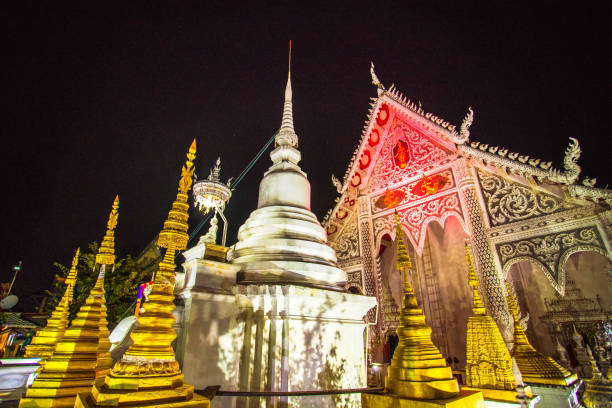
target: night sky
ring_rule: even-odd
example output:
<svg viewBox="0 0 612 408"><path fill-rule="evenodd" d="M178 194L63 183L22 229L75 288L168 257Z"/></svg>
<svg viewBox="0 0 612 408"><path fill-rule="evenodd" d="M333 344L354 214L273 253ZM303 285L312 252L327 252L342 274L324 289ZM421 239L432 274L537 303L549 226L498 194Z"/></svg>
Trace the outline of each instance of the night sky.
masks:
<svg viewBox="0 0 612 408"><path fill-rule="evenodd" d="M71 7L50 2L44 5L13 5L13 9L2 8L2 137L1 160L3 173L2 249L0 253L0 281L10 281L12 266L22 259L24 268L13 290L22 299L15 310L31 310L30 296L49 286L56 271L51 262L69 263L75 248L102 239L114 195L121 195L116 244L118 255L137 254L158 234L176 193L180 169L190 142L197 137L196 174L205 178L219 155L222 159L222 178L236 177L279 127L287 68L288 39L293 41L292 70L295 126L303 159L300 164L312 183L312 208L321 220L335 197L329 174L342 177L357 145L375 87L370 84L369 62L374 60L378 76L387 87L393 83L409 98L422 102L424 108L458 126L470 105L476 113L471 138L560 165L569 136L580 139L582 176L598 177L598 187L609 183L610 137L609 14L597 3L541 6L511 2L486 6L464 3L448 6L403 2L393 6L374 1L359 7L331 2L318 8L289 7L277 3L262 7L247 7L230 1L218 7L188 2L150 2L115 7L104 1L98 9L89 4ZM240 184L226 211L230 224L227 243L234 244L238 228L256 206L258 182L271 163L267 153ZM191 229L203 218L194 210L190 218Z"/></svg>

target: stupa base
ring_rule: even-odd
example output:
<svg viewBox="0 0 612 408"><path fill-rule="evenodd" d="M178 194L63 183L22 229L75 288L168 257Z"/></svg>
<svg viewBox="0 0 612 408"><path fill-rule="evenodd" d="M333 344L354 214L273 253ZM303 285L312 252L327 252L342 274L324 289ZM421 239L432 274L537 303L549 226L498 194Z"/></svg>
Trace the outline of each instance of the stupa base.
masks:
<svg viewBox="0 0 612 408"><path fill-rule="evenodd" d="M54 392L56 396L41 396L39 397L35 396L22 398L19 404L19 408L52 408L74 408L77 393L85 392L91 389L91 386L87 386L76 389L72 388L69 395L62 395L62 390L51 390L47 389L48 393Z"/></svg>
<svg viewBox="0 0 612 408"><path fill-rule="evenodd" d="M384 393L380 394L366 393L362 394L362 408L485 408L485 403L481 391L461 390L458 396L446 399L436 399L430 400L414 399L396 395Z"/></svg>
<svg viewBox="0 0 612 408"><path fill-rule="evenodd" d="M462 387L462 390L471 391L478 391L482 392L485 402L486 408L507 407L515 406L518 407L522 406L518 399L519 397L517 390L508 390L490 389L471 387ZM525 387L525 393L524 398L526 403L531 407L535 405L539 401L539 397L533 395L529 387Z"/></svg>
<svg viewBox="0 0 612 408"><path fill-rule="evenodd" d="M192 385L184 384L175 388L149 388L141 390L119 389L109 389L105 385L99 386L94 386L91 392L82 393L77 396L75 408L114 407L124 406L137 407L149 407L172 408L177 407L206 408L210 408L210 400L194 393Z"/></svg>

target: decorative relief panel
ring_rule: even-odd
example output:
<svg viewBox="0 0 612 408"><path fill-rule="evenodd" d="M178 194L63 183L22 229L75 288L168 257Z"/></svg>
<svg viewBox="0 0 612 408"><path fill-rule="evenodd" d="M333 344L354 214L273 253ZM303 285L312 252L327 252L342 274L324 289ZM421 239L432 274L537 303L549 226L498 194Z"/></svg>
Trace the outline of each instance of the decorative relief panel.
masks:
<svg viewBox="0 0 612 408"><path fill-rule="evenodd" d="M371 197L371 206L373 214L395 207L399 206L405 203L421 200L425 197L435 195L451 189L455 187L455 182L451 170L448 169L441 172L425 177L418 179L392 190L388 190L384 193Z"/></svg>
<svg viewBox="0 0 612 408"><path fill-rule="evenodd" d="M427 225L432 221L438 221L442 227L449 216L454 215L458 218L466 233L469 233L465 224L459 198L456 192L453 193L437 197L429 201L417 204L413 206L397 210L400 217L401 223L407 235L413 246L419 255L422 253ZM377 218L373 221L374 234L377 247L385 232L394 237L394 225L393 212Z"/></svg>
<svg viewBox="0 0 612 408"><path fill-rule="evenodd" d="M565 278L565 264L571 254L582 251L594 251L606 256L606 250L600 233L596 226L589 226L551 234L533 237L496 245L496 249L503 266L505 275L514 263L527 260L535 263L546 275L553 286L560 294L564 294Z"/></svg>
<svg viewBox="0 0 612 408"><path fill-rule="evenodd" d="M438 163L449 156L452 152L435 143L431 139L396 116L382 146L369 183L370 188L375 189L399 182L404 178L417 176L429 164Z"/></svg>
<svg viewBox="0 0 612 408"><path fill-rule="evenodd" d="M477 173L487 209L491 226L497 226L528 219L535 217L554 213L575 207L552 195L544 193L536 193L529 188L507 180L499 176L479 169Z"/></svg>
<svg viewBox="0 0 612 408"><path fill-rule="evenodd" d="M359 257L360 253L359 246L357 220L357 216L355 212L353 214L337 237L330 244L335 251L339 261L342 261Z"/></svg>

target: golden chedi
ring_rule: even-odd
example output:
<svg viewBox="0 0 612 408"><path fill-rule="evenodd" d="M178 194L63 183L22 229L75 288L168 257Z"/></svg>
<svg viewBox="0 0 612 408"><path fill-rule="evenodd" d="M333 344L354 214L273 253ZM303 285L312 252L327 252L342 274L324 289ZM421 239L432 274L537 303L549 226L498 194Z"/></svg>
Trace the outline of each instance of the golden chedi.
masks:
<svg viewBox="0 0 612 408"><path fill-rule="evenodd" d="M81 250L77 248L76 252L73 258L71 267L65 281L66 285L65 292L47 322L45 328L38 330L30 345L27 346L24 357L28 358L41 357L41 363L52 355L56 344L63 336L68 322L69 307L73 299L73 289L76 282L78 258Z"/></svg>
<svg viewBox="0 0 612 408"><path fill-rule="evenodd" d="M407 273L412 268L410 258L402 237L403 233L397 212L396 213L397 269L404 274L404 289L402 307L399 318L400 323L397 332L399 340L388 371L385 390L383 394L362 394L362 404L363 408L428 407L485 407L481 391L460 391L458 384L444 358L431 339L431 328L427 325L424 313L419 307Z"/></svg>
<svg viewBox="0 0 612 408"><path fill-rule="evenodd" d="M158 239L158 246L168 248L163 259L160 263L143 313L138 316L139 325L131 334L134 343L106 376L102 383L96 383L91 390L78 396L75 407L106 407L119 406L142 407L210 407L210 400L193 393L193 386L184 383L182 374L171 345L176 335L171 325L176 321L172 314L174 307L174 261L175 251L185 249L188 239L187 230L188 212L187 195L191 187L194 169L193 165L196 149L195 139L187 155L188 160L183 167L177 196Z"/></svg>
<svg viewBox="0 0 612 408"><path fill-rule="evenodd" d="M527 383L565 386L571 384L577 379L577 375L571 373L556 362L552 358L543 355L534 349L529 342L521 325L519 319L519 315L518 306L508 284L506 282L508 293L507 301L509 310L513 317L514 323L514 344L510 355L515 359L522 375L523 380Z"/></svg>
<svg viewBox="0 0 612 408"><path fill-rule="evenodd" d="M476 389L482 392L486 401L501 401L518 405L516 385L512 367L512 358L496 323L487 313L479 293L479 282L475 273L469 248L466 242L465 250L468 269L468 282L473 292L473 316L469 317L467 328L466 355L466 389ZM532 393L527 390L528 396Z"/></svg>
<svg viewBox="0 0 612 408"><path fill-rule="evenodd" d="M97 280L84 304L79 310L70 327L66 329L63 337L57 344L51 357L46 360L40 373L21 401L19 407L73 407L78 393L88 391L97 379L103 378L110 368L112 361L110 357L104 293L104 277L106 264L101 264ZM114 247L107 245L113 242L114 229L117 223L118 209L118 196L114 201L108 224L108 228L101 248L113 249L111 253L107 250L102 258L95 257L105 262L114 262Z"/></svg>

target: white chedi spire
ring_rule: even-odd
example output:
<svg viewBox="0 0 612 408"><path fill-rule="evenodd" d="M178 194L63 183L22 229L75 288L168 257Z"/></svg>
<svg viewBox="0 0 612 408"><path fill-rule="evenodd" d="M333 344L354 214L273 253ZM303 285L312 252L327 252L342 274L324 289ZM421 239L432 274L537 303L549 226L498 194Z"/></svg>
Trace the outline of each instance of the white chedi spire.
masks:
<svg viewBox="0 0 612 408"><path fill-rule="evenodd" d="M228 253L229 262L242 265L241 283L286 283L338 288L346 284L346 273L336 266L337 258L334 250L328 245L326 232L310 209L310 184L305 174L298 165L302 154L297 150L298 138L294 130L293 117L291 79L289 73L285 93L285 98L280 129L275 138L275 148L270 154L273 163L260 182L258 207L240 228L238 234L238 241Z"/></svg>

